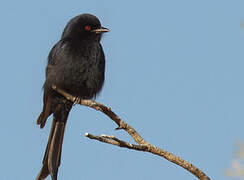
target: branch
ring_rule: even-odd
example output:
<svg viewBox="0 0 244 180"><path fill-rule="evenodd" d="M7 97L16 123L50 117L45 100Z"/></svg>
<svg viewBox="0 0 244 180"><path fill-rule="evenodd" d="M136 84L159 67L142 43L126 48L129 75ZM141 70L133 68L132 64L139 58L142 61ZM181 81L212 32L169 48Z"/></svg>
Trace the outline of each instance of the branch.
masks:
<svg viewBox="0 0 244 180"><path fill-rule="evenodd" d="M105 135L97 136L86 133L86 135L88 138L97 140L101 142L110 144L130 149L141 151L149 152L156 155L163 157L169 161L174 163L182 167L193 174L194 175L201 180L210 180L210 178L203 172L190 163L171 153L167 151L150 144L143 139L136 131L136 130L126 123L119 118L111 109L111 108L97 102L93 100L88 100L77 98L62 90L53 85L52 88L56 91L61 94L69 100L75 103L89 107L102 112L115 122L118 126L119 127L115 130L121 129L125 130L135 141L138 145L128 143L112 136Z"/></svg>

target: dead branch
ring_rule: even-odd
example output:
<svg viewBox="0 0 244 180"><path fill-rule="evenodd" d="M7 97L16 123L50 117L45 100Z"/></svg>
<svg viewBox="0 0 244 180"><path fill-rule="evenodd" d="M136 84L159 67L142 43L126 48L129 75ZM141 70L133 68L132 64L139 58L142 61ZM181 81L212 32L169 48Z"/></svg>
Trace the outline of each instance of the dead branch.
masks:
<svg viewBox="0 0 244 180"><path fill-rule="evenodd" d="M136 131L136 130L120 119L111 109L111 108L97 102L93 100L90 100L80 99L69 94L61 89L57 88L56 86L52 86L52 88L56 91L61 94L69 100L75 103L93 108L94 109L102 112L115 122L118 126L115 130L121 129L125 130L134 140L138 145L133 144L120 140L117 138L113 136L104 135L98 136L93 135L88 133L86 133L86 137L97 140L101 142L110 144L122 147L139 151L149 152L156 155L163 157L169 161L174 163L182 167L193 174L194 175L199 179L202 180L210 180L210 178L202 171L190 163L171 153L167 151L150 144L143 139Z"/></svg>

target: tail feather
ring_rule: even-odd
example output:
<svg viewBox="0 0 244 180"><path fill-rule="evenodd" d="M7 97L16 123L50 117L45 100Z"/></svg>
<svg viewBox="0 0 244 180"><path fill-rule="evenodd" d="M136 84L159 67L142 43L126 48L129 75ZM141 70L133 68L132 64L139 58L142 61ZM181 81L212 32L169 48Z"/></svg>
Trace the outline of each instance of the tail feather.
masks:
<svg viewBox="0 0 244 180"><path fill-rule="evenodd" d="M52 114L51 107L51 101L49 97L48 99L48 96L44 94L44 101L43 110L37 120L37 124L41 126L39 127L42 128L44 127L48 117Z"/></svg>
<svg viewBox="0 0 244 180"><path fill-rule="evenodd" d="M44 179L50 174L52 178L52 180L56 180L57 178L58 169L60 165L61 160L61 156L63 140L65 129L66 120L65 122L56 121L55 118L54 118L50 132L49 138L48 141L46 148L45 154L43 160L43 166L41 170L36 179L37 180L42 180Z"/></svg>
<svg viewBox="0 0 244 180"><path fill-rule="evenodd" d="M66 122L56 122L55 126L54 133L50 146L48 160L48 167L50 174L51 175L53 180L55 179L56 180L57 178L58 168L60 165L61 158L62 144L64 135L65 127Z"/></svg>
<svg viewBox="0 0 244 180"><path fill-rule="evenodd" d="M46 148L44 157L42 162L43 164L42 168L39 173L37 177L36 176L36 180L42 180L46 178L50 173L49 174L48 163L48 158L50 146L54 135L55 125L56 123L54 118L52 124L52 125L49 136L48 141Z"/></svg>
<svg viewBox="0 0 244 180"><path fill-rule="evenodd" d="M57 180L57 176L59 165L60 167L61 159L62 147L65 129L68 116L69 112L70 111L72 107L72 102L68 102L70 103L58 104L53 115L53 120L52 125L49 136L48 141L46 148L45 154L43 160L43 165L41 170L36 178L36 180L41 180L45 179L50 173L52 180ZM38 119L40 118L44 118L43 112Z"/></svg>

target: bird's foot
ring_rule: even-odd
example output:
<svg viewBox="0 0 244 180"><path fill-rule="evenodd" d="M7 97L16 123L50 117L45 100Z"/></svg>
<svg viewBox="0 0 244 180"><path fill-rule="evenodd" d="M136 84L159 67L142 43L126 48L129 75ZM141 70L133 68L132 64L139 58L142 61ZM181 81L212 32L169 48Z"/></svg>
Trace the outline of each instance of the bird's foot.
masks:
<svg viewBox="0 0 244 180"><path fill-rule="evenodd" d="M77 105L75 104L80 104L82 99L83 98L77 97L75 97L73 101L73 106Z"/></svg>

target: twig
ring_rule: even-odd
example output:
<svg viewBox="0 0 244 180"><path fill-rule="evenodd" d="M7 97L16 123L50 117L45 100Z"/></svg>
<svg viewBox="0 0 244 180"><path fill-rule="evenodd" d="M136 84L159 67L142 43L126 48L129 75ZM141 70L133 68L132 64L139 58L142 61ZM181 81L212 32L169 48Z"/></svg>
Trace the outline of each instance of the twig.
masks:
<svg viewBox="0 0 244 180"><path fill-rule="evenodd" d="M128 143L124 141L118 139L113 136L109 136L105 135L97 136L86 133L86 135L88 138L97 140L101 142L110 144L122 147L136 150L141 151L149 152L156 155L163 157L169 161L174 163L182 167L193 174L194 175L201 180L210 180L210 178L203 172L190 163L171 153L150 144L143 139L136 131L136 130L120 119L111 109L111 108L97 102L93 100L86 100L77 98L62 90L53 85L52 88L65 97L69 100L75 103L93 108L94 109L102 112L112 119L118 126L119 127L115 129L122 129L126 131L138 144L138 145Z"/></svg>
<svg viewBox="0 0 244 180"><path fill-rule="evenodd" d="M146 148L147 150L147 145L139 145L131 144L127 142L120 140L117 138L113 136L104 135L98 136L93 135L88 133L86 133L85 136L91 139L94 139L104 143L106 143L114 145L121 147L135 150L140 151L147 151Z"/></svg>

